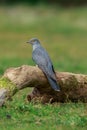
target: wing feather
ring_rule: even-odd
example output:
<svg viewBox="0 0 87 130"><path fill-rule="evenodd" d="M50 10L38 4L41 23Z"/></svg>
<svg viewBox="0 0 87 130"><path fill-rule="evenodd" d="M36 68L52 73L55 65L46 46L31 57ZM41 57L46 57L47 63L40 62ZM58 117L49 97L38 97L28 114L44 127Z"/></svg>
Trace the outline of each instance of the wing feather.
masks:
<svg viewBox="0 0 87 130"><path fill-rule="evenodd" d="M33 52L32 57L35 62L44 73L51 78L55 80L56 80L55 72L50 58L48 54L44 48L40 47L36 48Z"/></svg>

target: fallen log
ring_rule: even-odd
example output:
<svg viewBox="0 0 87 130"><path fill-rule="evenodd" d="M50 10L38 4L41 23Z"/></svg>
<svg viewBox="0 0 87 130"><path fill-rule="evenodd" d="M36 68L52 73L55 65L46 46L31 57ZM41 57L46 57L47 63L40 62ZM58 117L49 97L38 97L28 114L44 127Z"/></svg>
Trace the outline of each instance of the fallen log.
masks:
<svg viewBox="0 0 87 130"><path fill-rule="evenodd" d="M54 91L50 86L47 80L47 79L41 70L37 67L25 65L23 65L23 66L15 68L10 68L6 70L4 74L0 79L0 106L1 106L17 92L21 89L23 89L27 87L33 87L33 91L27 96L28 101L34 100L36 101L38 100L42 102L42 103L55 102L63 102L74 101L78 101L87 102L87 75L77 74L65 72L56 72L57 80L60 86L61 90L60 92Z"/></svg>

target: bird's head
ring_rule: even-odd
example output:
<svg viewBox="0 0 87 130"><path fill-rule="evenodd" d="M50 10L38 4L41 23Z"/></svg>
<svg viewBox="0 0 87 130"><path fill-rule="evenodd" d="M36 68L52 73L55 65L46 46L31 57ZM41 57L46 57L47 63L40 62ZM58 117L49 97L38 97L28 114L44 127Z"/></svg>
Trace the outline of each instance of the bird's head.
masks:
<svg viewBox="0 0 87 130"><path fill-rule="evenodd" d="M40 42L37 38L33 38L28 41L26 42L31 44L33 45L36 44L40 44Z"/></svg>

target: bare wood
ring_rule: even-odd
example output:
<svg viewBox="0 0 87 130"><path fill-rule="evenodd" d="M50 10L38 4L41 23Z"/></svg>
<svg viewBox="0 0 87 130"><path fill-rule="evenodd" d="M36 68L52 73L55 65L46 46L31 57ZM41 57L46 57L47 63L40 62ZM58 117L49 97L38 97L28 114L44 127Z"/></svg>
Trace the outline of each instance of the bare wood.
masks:
<svg viewBox="0 0 87 130"><path fill-rule="evenodd" d="M76 101L80 100L84 102L87 102L87 75L77 74L70 73L66 72L56 72L57 79L61 89L61 91L59 92L54 91L50 86L45 76L41 70L37 67L25 65L23 65L23 66L15 68L11 68L6 70L2 78L8 80L8 82L7 86L2 85L2 80L0 80L0 104L2 105L5 99L9 99L8 98L13 96L18 90L23 89L27 87L34 87L33 91L27 97L28 100L42 100L40 101L44 103L49 102L61 102L72 101Z"/></svg>

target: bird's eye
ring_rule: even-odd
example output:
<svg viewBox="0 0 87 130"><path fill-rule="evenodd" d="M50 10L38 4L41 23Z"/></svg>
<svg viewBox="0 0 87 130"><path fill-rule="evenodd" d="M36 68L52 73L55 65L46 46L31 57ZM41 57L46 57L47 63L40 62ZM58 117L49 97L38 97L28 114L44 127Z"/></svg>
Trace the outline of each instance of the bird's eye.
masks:
<svg viewBox="0 0 87 130"><path fill-rule="evenodd" d="M32 40L32 42L35 42L35 40Z"/></svg>

